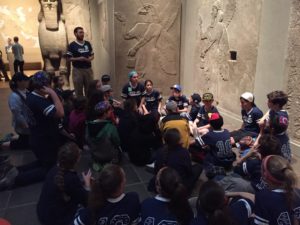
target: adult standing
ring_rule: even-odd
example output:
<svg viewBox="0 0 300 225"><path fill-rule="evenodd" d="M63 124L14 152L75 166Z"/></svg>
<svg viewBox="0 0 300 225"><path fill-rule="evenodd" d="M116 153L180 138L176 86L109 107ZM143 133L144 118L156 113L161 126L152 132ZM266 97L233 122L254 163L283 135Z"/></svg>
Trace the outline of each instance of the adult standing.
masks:
<svg viewBox="0 0 300 225"><path fill-rule="evenodd" d="M73 67L73 80L76 96L83 96L83 88L86 96L88 89L88 85L93 79L93 72L91 66L91 62L94 58L94 53L91 45L89 41L84 40L84 31L82 27L76 27L74 30L74 34L77 39L69 44L68 49L67 55L72 63Z"/></svg>
<svg viewBox="0 0 300 225"><path fill-rule="evenodd" d="M5 81L9 81L9 77L8 77L7 73L3 60L2 56L2 52L0 49L0 70L5 80Z"/></svg>
<svg viewBox="0 0 300 225"><path fill-rule="evenodd" d="M7 58L9 65L10 76L12 77L14 74L14 56L12 50L13 42L12 44L12 40L13 39L9 38L7 40L7 45L5 47L5 51L7 55Z"/></svg>
<svg viewBox="0 0 300 225"><path fill-rule="evenodd" d="M14 73L20 72L23 73L24 60L23 57L24 51L23 46L19 44L19 39L16 35L14 38L14 43L12 47L12 51L15 59L14 62Z"/></svg>

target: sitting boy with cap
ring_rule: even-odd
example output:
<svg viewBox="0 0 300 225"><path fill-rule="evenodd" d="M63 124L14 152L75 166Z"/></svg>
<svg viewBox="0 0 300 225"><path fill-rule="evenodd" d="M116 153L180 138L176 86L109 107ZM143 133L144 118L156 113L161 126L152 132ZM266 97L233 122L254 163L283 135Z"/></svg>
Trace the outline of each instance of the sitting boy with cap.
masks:
<svg viewBox="0 0 300 225"><path fill-rule="evenodd" d="M187 113L188 109L189 102L185 95L182 94L182 89L180 85L176 84L171 87L170 88L172 92L171 91L171 95L168 99L167 102L171 101L175 101L177 104L179 114L180 113Z"/></svg>

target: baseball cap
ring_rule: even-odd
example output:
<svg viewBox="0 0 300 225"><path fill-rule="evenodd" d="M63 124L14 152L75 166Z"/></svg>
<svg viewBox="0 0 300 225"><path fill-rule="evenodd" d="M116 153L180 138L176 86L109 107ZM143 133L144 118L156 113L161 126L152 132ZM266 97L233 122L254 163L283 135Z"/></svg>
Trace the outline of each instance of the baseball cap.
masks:
<svg viewBox="0 0 300 225"><path fill-rule="evenodd" d="M167 110L171 112L176 112L177 110L177 103L174 101L168 101L166 105L166 110Z"/></svg>
<svg viewBox="0 0 300 225"><path fill-rule="evenodd" d="M244 92L246 93L243 93L240 97L244 99L249 102L253 103L254 101L254 95L253 94L249 92Z"/></svg>
<svg viewBox="0 0 300 225"><path fill-rule="evenodd" d="M104 74L103 76L102 74L101 81L104 82L109 82L110 80L110 75L106 74Z"/></svg>
<svg viewBox="0 0 300 225"><path fill-rule="evenodd" d="M137 71L135 70L133 70L128 73L128 77L129 79L133 77L134 75L138 75Z"/></svg>
<svg viewBox="0 0 300 225"><path fill-rule="evenodd" d="M199 94L195 93L191 95L191 97L193 101L193 102L198 103L202 102L201 101L201 96Z"/></svg>
<svg viewBox="0 0 300 225"><path fill-rule="evenodd" d="M24 73L18 72L14 74L12 78L13 83L14 82L21 81L26 81L30 79L30 78L23 74Z"/></svg>
<svg viewBox="0 0 300 225"><path fill-rule="evenodd" d="M212 113L209 118L209 121L218 120L220 118L220 114L218 113Z"/></svg>
<svg viewBox="0 0 300 225"><path fill-rule="evenodd" d="M202 100L205 101L209 101L214 100L213 94L211 93L204 93L202 97Z"/></svg>
<svg viewBox="0 0 300 225"><path fill-rule="evenodd" d="M44 71L39 71L35 73L32 77L32 82L34 87L37 88L41 88L45 86L48 86L50 83L49 75Z"/></svg>
<svg viewBox="0 0 300 225"><path fill-rule="evenodd" d="M100 89L103 93L104 92L111 91L112 90L111 85L102 85Z"/></svg>
<svg viewBox="0 0 300 225"><path fill-rule="evenodd" d="M180 93L182 90L182 89L180 85L178 84L176 84L171 87L169 88L171 89L175 89L179 91Z"/></svg>
<svg viewBox="0 0 300 225"><path fill-rule="evenodd" d="M223 119L219 113L212 113L209 118L209 123L212 127L214 129L221 129L224 123Z"/></svg>
<svg viewBox="0 0 300 225"><path fill-rule="evenodd" d="M95 113L102 114L104 113L107 112L110 107L110 105L108 101L101 101L95 105L94 110L97 112Z"/></svg>

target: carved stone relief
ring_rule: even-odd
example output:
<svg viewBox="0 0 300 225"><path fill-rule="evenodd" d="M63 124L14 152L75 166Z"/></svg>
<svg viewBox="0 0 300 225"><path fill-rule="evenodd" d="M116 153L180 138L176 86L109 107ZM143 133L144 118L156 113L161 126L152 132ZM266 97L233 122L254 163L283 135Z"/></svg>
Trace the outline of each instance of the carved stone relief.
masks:
<svg viewBox="0 0 300 225"><path fill-rule="evenodd" d="M84 28L85 34L85 39L90 41L92 39L91 34L91 20L90 15L89 0L62 0L62 2L64 13L66 23L67 35L68 41L69 43L75 40L74 33L74 31L73 33L75 27L80 26Z"/></svg>
<svg viewBox="0 0 300 225"><path fill-rule="evenodd" d="M115 15L116 55L116 73L120 78L119 88L126 82L127 78L126 74L130 70L135 69L145 79L151 79L154 83L160 89L167 87L179 82L179 61L180 39L180 28L181 4L180 0L166 0L162 1L154 0L126 0L122 1L115 1Z"/></svg>
<svg viewBox="0 0 300 225"><path fill-rule="evenodd" d="M103 47L108 54L109 51L109 36L108 17L107 0L100 1L100 0L98 1L99 7L100 26L101 42Z"/></svg>
<svg viewBox="0 0 300 225"><path fill-rule="evenodd" d="M38 16L39 26L38 32L39 36L39 41L42 55L44 62L44 69L49 73L53 75L56 73L54 72L59 70L60 75L66 75L68 74L66 58L65 55L67 51L67 39L64 21L63 21L61 1L47 0L40 0L41 10Z"/></svg>
<svg viewBox="0 0 300 225"><path fill-rule="evenodd" d="M194 31L195 41L195 46L193 56L193 84L194 90L200 93L209 92L213 93L217 102L219 102L220 106L237 114L240 114L239 98L240 94L246 91L253 92L256 67L261 7L261 0L238 1L234 0L217 0L213 1L207 0L200 0L198 6L198 11L195 10L195 18L197 18L197 26Z"/></svg>
<svg viewBox="0 0 300 225"><path fill-rule="evenodd" d="M300 116L299 118L300 112L300 38L299 40L300 34L300 14L299 16L300 8L300 2L297 0L293 0L290 18L289 32L288 45L288 56L286 61L287 85L287 90L289 98L288 105L287 103L287 108L289 112L290 120L289 126L290 136L297 141L300 141Z"/></svg>

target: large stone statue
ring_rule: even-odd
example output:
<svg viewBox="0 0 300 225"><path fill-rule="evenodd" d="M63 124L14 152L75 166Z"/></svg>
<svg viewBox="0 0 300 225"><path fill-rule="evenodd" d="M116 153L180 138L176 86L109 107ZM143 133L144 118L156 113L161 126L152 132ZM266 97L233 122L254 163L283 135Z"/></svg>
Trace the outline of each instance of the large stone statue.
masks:
<svg viewBox="0 0 300 225"><path fill-rule="evenodd" d="M169 85L173 82L178 82L179 54L179 43L174 31L175 29L177 32L177 24L174 23L180 15L181 4L179 0L173 0L157 1L150 1L152 2L140 1L142 2L136 1L136 5L138 5L137 14L135 17L136 22L131 25L133 21L127 18L124 13L119 12L115 12L115 18L121 23L123 40L135 40L128 43L133 43L129 49L127 49L127 68L135 68L136 71L148 79L152 79L161 85L165 84Z"/></svg>
<svg viewBox="0 0 300 225"><path fill-rule="evenodd" d="M228 60L230 59L229 54L229 45L227 31L227 27L230 23L235 12L236 3L235 0L229 0L225 12L223 12L223 6L221 1L217 0L213 4L211 11L211 21L205 32L202 31L202 19L200 14L199 17L199 24L200 28L199 37L199 47L200 57L195 60L199 60L199 66L201 70L200 75L202 76L203 84L206 90L212 92L215 96L218 100L220 96L220 83L229 79L229 67Z"/></svg>
<svg viewBox="0 0 300 225"><path fill-rule="evenodd" d="M63 75L67 75L68 73L66 57L65 57L67 50L67 39L66 32L62 10L62 5L60 0L40 0L41 10L38 16L39 26L38 32L39 36L39 41L42 55L44 62L44 69L49 73L53 75L55 74L55 71L59 71L59 74Z"/></svg>

